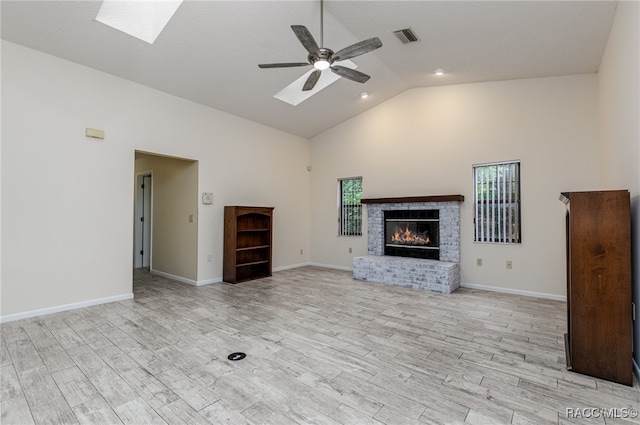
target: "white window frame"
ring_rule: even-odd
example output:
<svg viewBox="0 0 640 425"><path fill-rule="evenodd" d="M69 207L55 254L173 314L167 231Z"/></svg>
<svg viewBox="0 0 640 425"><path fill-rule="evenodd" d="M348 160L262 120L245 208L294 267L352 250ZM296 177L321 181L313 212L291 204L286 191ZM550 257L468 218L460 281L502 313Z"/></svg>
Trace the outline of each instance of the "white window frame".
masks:
<svg viewBox="0 0 640 425"><path fill-rule="evenodd" d="M522 244L521 232L521 160L516 160L473 165L474 203L474 241L482 243Z"/></svg>

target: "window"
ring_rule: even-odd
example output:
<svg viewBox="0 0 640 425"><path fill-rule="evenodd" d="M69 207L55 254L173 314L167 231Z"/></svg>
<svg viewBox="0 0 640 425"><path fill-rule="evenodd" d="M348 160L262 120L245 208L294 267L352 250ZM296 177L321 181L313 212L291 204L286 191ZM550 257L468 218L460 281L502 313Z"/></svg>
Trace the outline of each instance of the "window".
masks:
<svg viewBox="0 0 640 425"><path fill-rule="evenodd" d="M362 177L339 179L339 236L358 236L362 235L362 206L361 202L362 194Z"/></svg>
<svg viewBox="0 0 640 425"><path fill-rule="evenodd" d="M474 226L475 224L475 242L514 243L521 243L520 196L520 162L516 161L478 165L474 166L475 207Z"/></svg>

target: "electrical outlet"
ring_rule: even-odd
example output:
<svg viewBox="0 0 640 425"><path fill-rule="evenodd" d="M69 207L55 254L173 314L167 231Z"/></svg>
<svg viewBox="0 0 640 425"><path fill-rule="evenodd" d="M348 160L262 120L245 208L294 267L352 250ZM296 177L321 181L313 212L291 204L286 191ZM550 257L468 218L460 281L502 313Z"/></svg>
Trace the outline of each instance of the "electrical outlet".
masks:
<svg viewBox="0 0 640 425"><path fill-rule="evenodd" d="M193 223L194 221L194 215L192 214L191 213L188 217L188 219L189 223Z"/></svg>
<svg viewBox="0 0 640 425"><path fill-rule="evenodd" d="M478 265L476 266L481 266L483 265L483 261L482 258L477 258L476 264Z"/></svg>
<svg viewBox="0 0 640 425"><path fill-rule="evenodd" d="M303 249L300 249L300 255L303 255Z"/></svg>
<svg viewBox="0 0 640 425"><path fill-rule="evenodd" d="M350 246L348 249L349 254L350 253L352 253L352 249Z"/></svg>
<svg viewBox="0 0 640 425"><path fill-rule="evenodd" d="M512 261L508 260L506 262L506 269L512 269Z"/></svg>

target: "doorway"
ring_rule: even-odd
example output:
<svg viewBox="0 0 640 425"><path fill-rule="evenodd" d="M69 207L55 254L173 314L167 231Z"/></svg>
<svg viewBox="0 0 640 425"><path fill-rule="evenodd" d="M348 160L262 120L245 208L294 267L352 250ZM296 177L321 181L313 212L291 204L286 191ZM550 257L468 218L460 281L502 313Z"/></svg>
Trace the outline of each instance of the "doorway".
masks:
<svg viewBox="0 0 640 425"><path fill-rule="evenodd" d="M150 273L191 284L197 284L198 202L198 161L135 150L134 186L133 243L134 269L147 269Z"/></svg>

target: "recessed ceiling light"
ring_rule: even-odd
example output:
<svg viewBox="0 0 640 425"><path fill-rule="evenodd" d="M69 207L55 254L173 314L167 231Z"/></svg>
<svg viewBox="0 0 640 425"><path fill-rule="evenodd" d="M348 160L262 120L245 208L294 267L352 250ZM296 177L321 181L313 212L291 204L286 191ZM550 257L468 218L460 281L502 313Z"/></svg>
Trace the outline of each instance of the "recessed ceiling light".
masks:
<svg viewBox="0 0 640 425"><path fill-rule="evenodd" d="M438 76L441 76L445 74L445 70L440 68L439 68L435 70L434 69L434 74Z"/></svg>
<svg viewBox="0 0 640 425"><path fill-rule="evenodd" d="M365 99L369 97L367 96L369 96L367 92L363 92L360 94L360 98L362 99Z"/></svg>
<svg viewBox="0 0 640 425"><path fill-rule="evenodd" d="M152 45L176 11L182 2L182 0L148 1L134 1L104 0L96 17L96 20L111 27L151 44Z"/></svg>

